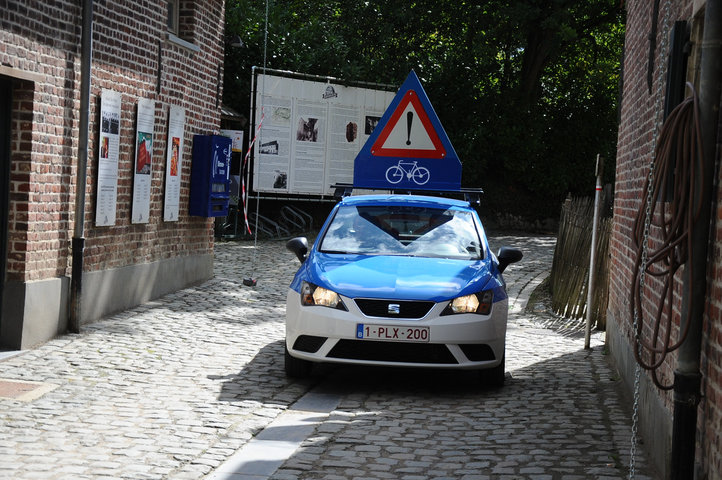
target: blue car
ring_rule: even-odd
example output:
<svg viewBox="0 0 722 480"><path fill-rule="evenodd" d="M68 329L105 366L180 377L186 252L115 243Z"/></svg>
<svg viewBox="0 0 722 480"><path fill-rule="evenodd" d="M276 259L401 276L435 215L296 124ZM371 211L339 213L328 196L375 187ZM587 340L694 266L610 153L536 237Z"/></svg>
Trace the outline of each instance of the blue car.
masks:
<svg viewBox="0 0 722 480"><path fill-rule="evenodd" d="M345 197L334 207L310 250L305 237L293 238L287 246L302 263L289 288L287 300L285 369L288 377L308 376L314 363L325 362L368 365L479 370L484 381L492 385L503 385L508 302L506 288L502 273L508 265L521 259L522 251L503 246L496 256L490 250L484 230L476 211L467 201L419 195L362 195Z"/></svg>

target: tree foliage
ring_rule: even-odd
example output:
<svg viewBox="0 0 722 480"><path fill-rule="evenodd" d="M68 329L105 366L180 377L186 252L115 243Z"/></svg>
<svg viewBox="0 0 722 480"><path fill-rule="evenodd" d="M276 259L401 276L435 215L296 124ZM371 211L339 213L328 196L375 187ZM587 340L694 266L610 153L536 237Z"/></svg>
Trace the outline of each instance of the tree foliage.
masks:
<svg viewBox="0 0 722 480"><path fill-rule="evenodd" d="M463 163L463 185L485 188L489 205L539 217L550 213L567 193L582 194L593 191L596 154L604 156L610 179L616 144L618 86L624 27L623 12L617 0L485 0L418 0L407 2L331 0L269 0L267 32L265 0L227 0L226 33L240 35L246 48L227 50L225 67L224 102L241 111L248 111L252 65L334 77L344 80L400 84L414 68Z"/></svg>

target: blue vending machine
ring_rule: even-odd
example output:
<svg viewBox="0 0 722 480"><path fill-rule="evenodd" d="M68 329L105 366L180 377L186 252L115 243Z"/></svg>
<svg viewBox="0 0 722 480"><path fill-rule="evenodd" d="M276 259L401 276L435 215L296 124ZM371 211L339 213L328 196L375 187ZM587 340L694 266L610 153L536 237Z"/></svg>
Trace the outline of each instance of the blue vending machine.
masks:
<svg viewBox="0 0 722 480"><path fill-rule="evenodd" d="M230 171L231 149L232 140L228 137L216 135L194 135L193 142L193 153L191 171L190 197L189 214L194 216L209 217L228 216L230 192Z"/></svg>

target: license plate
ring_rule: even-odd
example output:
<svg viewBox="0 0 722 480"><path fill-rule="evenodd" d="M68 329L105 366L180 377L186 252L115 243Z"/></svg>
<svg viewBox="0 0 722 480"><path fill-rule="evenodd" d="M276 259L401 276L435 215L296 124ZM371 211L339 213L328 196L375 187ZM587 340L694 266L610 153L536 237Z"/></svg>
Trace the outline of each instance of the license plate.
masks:
<svg viewBox="0 0 722 480"><path fill-rule="evenodd" d="M401 326L395 325L381 325L357 324L356 338L361 339L384 340L406 342L428 342L430 336L429 331L429 327Z"/></svg>

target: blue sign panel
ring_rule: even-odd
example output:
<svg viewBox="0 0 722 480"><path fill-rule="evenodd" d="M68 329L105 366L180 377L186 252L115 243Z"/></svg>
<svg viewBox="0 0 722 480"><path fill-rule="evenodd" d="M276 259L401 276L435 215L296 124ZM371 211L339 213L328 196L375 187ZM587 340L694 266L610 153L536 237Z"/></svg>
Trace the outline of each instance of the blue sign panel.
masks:
<svg viewBox="0 0 722 480"><path fill-rule="evenodd" d="M354 165L354 188L459 191L461 186L461 163L442 126L416 74L412 70L356 158Z"/></svg>

